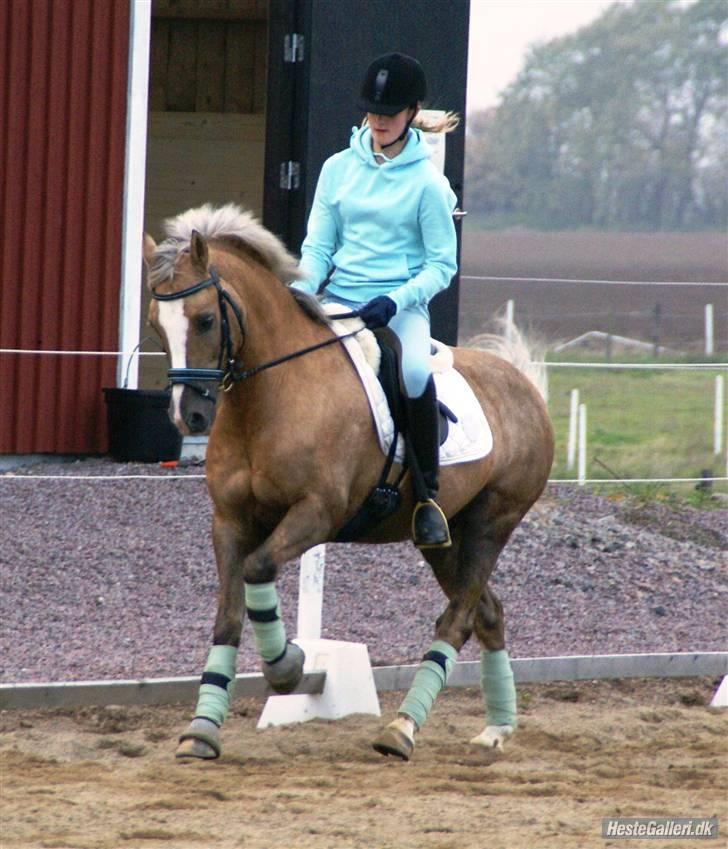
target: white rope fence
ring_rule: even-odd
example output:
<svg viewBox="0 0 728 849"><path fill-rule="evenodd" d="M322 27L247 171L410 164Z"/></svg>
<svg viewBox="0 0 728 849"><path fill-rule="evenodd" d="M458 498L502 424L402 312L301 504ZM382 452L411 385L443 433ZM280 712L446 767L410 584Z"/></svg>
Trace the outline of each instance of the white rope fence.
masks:
<svg viewBox="0 0 728 849"><path fill-rule="evenodd" d="M630 281L595 279L557 278L533 277L513 277L469 275L460 274L461 280L515 282L562 283L627 286L647 286L692 287L721 287L728 290L728 282L677 281Z"/></svg>
<svg viewBox="0 0 728 849"><path fill-rule="evenodd" d="M566 361L558 362L545 361L542 365L548 368L598 369L629 370L675 370L698 371L728 371L728 363L655 363L651 364L633 363L587 362L570 362Z"/></svg>
<svg viewBox="0 0 728 849"><path fill-rule="evenodd" d="M587 478L586 473L586 406L578 402L578 390L572 390L571 397L567 449L567 469L572 469L577 462L577 474L575 479L549 479L551 484L649 484L678 484L720 482L728 481L728 455L727 451L725 477L676 478ZM728 373L728 364L702 362L680 363L632 363L555 361L541 364L548 369L596 369L662 371L681 370L697 372L715 371ZM65 480L84 481L157 480L204 479L205 475L78 475L70 476L48 475L20 475L5 473L0 479ZM118 357L149 356L160 357L165 355L163 351L141 352L136 349L130 352L117 351L53 350L0 348L0 354L69 356L105 356ZM716 376L714 410L714 455L722 453L724 409L724 376L720 374ZM526 278L466 277L475 280L510 280L628 285L649 285L639 281L620 281ZM514 303L509 299L506 311L507 328L513 323ZM665 280L658 285L695 285L726 286L718 283L679 283ZM712 327L712 306L709 320Z"/></svg>
<svg viewBox="0 0 728 849"><path fill-rule="evenodd" d="M114 351L63 350L28 349L0 348L0 354L39 355L72 356L109 356L118 357L147 356L166 356L165 352L161 351L149 352L130 351L132 352Z"/></svg>

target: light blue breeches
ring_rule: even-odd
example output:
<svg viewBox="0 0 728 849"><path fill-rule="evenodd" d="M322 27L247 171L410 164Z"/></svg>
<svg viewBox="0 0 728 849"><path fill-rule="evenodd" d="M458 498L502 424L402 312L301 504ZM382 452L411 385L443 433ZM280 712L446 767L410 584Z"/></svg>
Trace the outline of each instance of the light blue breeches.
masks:
<svg viewBox="0 0 728 849"><path fill-rule="evenodd" d="M430 318L427 305L417 305L397 312L388 325L400 341L402 352L402 373L405 395L410 398L420 397L424 392L431 373L430 364ZM323 300L325 304L334 303L350 310L360 309L364 303L345 300L341 298L333 298L325 296Z"/></svg>

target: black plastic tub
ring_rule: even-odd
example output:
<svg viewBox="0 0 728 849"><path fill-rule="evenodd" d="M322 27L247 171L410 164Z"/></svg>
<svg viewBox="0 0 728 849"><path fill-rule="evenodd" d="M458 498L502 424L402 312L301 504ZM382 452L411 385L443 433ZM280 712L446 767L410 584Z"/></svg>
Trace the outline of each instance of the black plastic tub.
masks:
<svg viewBox="0 0 728 849"><path fill-rule="evenodd" d="M111 388L104 388L107 413L109 452L113 459L122 462L159 462L179 459L182 446L182 436L170 420L168 414L171 393L167 390L154 390Z"/></svg>

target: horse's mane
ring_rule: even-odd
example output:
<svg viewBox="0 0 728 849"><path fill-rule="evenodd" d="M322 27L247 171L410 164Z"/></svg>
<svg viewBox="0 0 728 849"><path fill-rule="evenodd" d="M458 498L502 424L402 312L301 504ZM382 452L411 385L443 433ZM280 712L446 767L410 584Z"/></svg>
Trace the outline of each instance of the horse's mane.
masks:
<svg viewBox="0 0 728 849"><path fill-rule="evenodd" d="M233 246L253 253L282 283L287 284L302 277L296 260L277 237L263 226L251 213L232 203L217 208L208 203L165 220L164 227L167 239L157 246L150 272L153 284L171 277L179 255L188 249L194 229L206 240L214 239L228 242Z"/></svg>

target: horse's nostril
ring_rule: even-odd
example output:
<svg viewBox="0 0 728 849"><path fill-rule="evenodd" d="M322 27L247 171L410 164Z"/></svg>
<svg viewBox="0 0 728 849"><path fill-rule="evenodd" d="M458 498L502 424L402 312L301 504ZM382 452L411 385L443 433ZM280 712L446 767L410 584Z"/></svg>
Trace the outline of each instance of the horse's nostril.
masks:
<svg viewBox="0 0 728 849"><path fill-rule="evenodd" d="M191 433L200 433L206 430L207 424L207 418L198 412L193 412L186 418L186 423Z"/></svg>

